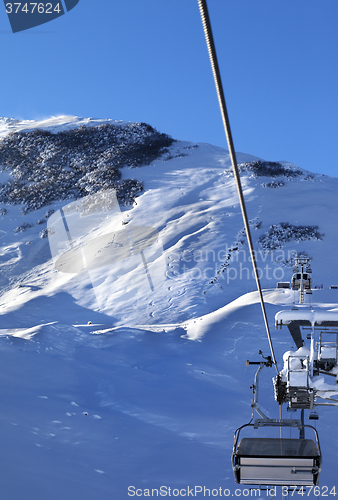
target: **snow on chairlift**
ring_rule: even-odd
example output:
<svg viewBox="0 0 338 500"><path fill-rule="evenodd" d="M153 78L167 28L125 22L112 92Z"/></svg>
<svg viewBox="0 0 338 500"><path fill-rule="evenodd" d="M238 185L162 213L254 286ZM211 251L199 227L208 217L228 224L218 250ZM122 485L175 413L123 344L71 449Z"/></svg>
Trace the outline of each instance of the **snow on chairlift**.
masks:
<svg viewBox="0 0 338 500"><path fill-rule="evenodd" d="M332 347L338 349L338 311L321 311L293 308L294 309L279 311L275 317L276 328L279 327L287 326L297 349L303 347L304 342L302 330L309 332L306 338L311 338L311 332L313 328L313 333L316 337L316 349L318 353L318 358L325 357L325 347ZM318 339L318 332L319 334L319 342Z"/></svg>
<svg viewBox="0 0 338 500"><path fill-rule="evenodd" d="M316 361L316 367L321 370L330 371L333 367L337 366L337 360L338 338L338 332L331 329L328 330L322 329L319 336L319 341L317 344L318 354L318 358Z"/></svg>
<svg viewBox="0 0 338 500"><path fill-rule="evenodd" d="M310 361L309 356L289 355L287 359L288 370L287 371L286 394L286 399L289 403L290 408L297 409L308 409L312 410L314 405L315 393L309 383L310 379Z"/></svg>
<svg viewBox="0 0 338 500"><path fill-rule="evenodd" d="M308 355L284 353L284 368L273 381L274 381L275 399L279 404L288 403L289 405L288 410L307 409L312 410L314 406L316 393L313 388L310 373L310 359Z"/></svg>
<svg viewBox="0 0 338 500"><path fill-rule="evenodd" d="M260 409L258 403L258 381L260 372L264 366L271 366L271 359L266 362L254 363L247 362L247 364L260 364L256 374L253 387L254 400L252 406L262 418L239 427L236 431L234 437L234 444L232 456L232 466L236 483L248 485L287 486L309 486L318 485L321 468L322 458L317 430L312 426L304 424L303 418L299 420L291 419L268 419ZM257 428L276 427L278 432L279 428L291 427L298 428L300 432L300 438L245 437L239 440L241 431L246 428ZM305 439L305 428L311 428L315 435L315 441L311 439Z"/></svg>
<svg viewBox="0 0 338 500"><path fill-rule="evenodd" d="M338 366L338 312L309 309L296 309L287 311L280 311L275 315L276 327L287 326L297 349L294 353L290 351L284 354L284 368L274 380L275 392L275 399L279 404L288 403L294 409L307 409L311 411L318 404L328 406L338 406L337 401L332 396L336 397L338 393L337 386L337 374L331 370ZM327 376L327 381L322 380L321 374ZM311 342L306 347L306 340ZM333 377L336 383L331 384ZM323 398L324 402L317 401Z"/></svg>

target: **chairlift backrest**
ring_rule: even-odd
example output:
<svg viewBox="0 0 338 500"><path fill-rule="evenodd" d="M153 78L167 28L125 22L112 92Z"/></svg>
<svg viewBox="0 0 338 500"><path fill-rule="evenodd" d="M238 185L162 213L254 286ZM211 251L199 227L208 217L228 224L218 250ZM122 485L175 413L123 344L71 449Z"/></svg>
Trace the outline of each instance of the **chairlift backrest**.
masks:
<svg viewBox="0 0 338 500"><path fill-rule="evenodd" d="M308 388L309 384L309 367L310 365L309 356L290 355L288 358L287 387L304 387Z"/></svg>
<svg viewBox="0 0 338 500"><path fill-rule="evenodd" d="M277 282L277 289L290 289L290 282Z"/></svg>

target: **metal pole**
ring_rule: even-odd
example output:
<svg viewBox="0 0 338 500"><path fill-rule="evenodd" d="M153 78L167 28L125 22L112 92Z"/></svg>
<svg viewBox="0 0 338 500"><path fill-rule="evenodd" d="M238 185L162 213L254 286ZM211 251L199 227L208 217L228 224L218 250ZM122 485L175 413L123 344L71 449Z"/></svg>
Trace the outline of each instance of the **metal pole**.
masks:
<svg viewBox="0 0 338 500"><path fill-rule="evenodd" d="M304 290L303 273L303 264L301 264L301 275L300 292L300 303L303 304L304 302Z"/></svg>
<svg viewBox="0 0 338 500"><path fill-rule="evenodd" d="M301 420L302 426L300 430L300 439L304 439L305 437L304 419L304 409L301 409Z"/></svg>

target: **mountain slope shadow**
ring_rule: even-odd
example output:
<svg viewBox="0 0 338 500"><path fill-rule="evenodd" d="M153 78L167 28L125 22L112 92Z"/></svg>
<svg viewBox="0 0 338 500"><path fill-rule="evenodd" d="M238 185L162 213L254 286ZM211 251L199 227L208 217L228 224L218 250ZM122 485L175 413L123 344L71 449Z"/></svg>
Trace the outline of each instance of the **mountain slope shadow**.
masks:
<svg viewBox="0 0 338 500"><path fill-rule="evenodd" d="M8 313L2 316L2 328L28 328L42 323L57 322L71 324L86 324L90 322L93 324L97 324L110 326L114 324L115 318L99 312L81 306L77 304L72 296L65 292L60 292L52 296L41 296L33 299L27 302L20 308L14 311Z"/></svg>

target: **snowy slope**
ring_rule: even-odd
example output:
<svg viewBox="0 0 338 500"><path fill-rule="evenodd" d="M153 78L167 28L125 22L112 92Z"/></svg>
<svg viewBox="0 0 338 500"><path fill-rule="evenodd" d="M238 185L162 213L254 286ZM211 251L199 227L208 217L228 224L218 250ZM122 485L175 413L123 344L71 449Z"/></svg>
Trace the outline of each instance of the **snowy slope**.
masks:
<svg viewBox="0 0 338 500"><path fill-rule="evenodd" d="M40 238L41 226L36 224L50 207L56 211L68 204L63 200L23 216L19 206L0 204L8 212L0 218L1 321L0 338L2 405L0 435L4 445L0 460L3 473L2 488L5 499L128 499L128 485L141 489L166 487L181 489L198 486L236 491L230 460L234 430L251 419L251 390L254 368L244 366L246 359L257 360L259 348L269 353L246 245L242 234L243 224L227 151L210 145L175 142L168 155L144 167L122 170L124 178L134 177L144 183L145 190L133 207L121 207L112 229L151 227L160 232L156 252L145 251L155 286L151 291L140 256L117 277L103 268L77 275L58 272L52 259L48 238ZM305 251L312 259L314 285L324 289L315 289L311 300L321 308L337 309L338 290L329 290L330 285L338 284L336 262L337 232L333 222L337 217L336 196L338 179L303 172L295 177L280 176L285 185L276 188L265 186L276 179L255 176L243 167L242 179L272 333L280 369L283 353L293 347L288 331L274 330L274 316L280 310L291 306L297 298L290 290L276 290L276 282L290 279L293 266L281 264L296 252ZM336 409L320 409L319 429L324 460L321 485L334 486L337 463ZM259 238L280 221L295 226L317 226L322 239L284 242L283 246L266 255L259 245ZM38 127L56 131L84 124L91 126L104 122L70 117L59 117L37 123L2 120L1 133ZM269 416L278 418L278 405L273 401L272 369L262 375L262 407ZM90 240L111 230L111 220L103 216L99 231L87 224L85 237ZM253 162L259 159L238 153L238 163ZM12 231L24 223L33 225L22 232ZM298 168L282 161L283 166L293 172ZM1 173L0 183L7 180L8 173Z"/></svg>

